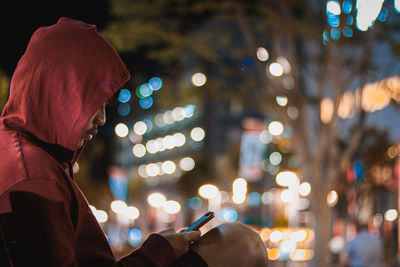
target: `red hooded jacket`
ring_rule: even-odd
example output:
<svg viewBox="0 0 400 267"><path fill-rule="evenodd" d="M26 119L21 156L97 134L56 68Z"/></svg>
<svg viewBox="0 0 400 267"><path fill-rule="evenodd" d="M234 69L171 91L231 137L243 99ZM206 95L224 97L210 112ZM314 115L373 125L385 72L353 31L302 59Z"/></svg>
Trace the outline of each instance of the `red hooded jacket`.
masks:
<svg viewBox="0 0 400 267"><path fill-rule="evenodd" d="M14 266L169 266L175 259L175 254L171 245L161 235L153 234L136 250L126 257L117 262L102 230L91 211L86 200L73 178L71 168L79 153L77 145L86 124L95 113L131 76L115 50L97 31L96 26L67 18L61 18L56 25L39 28L33 35L25 53L19 62L12 78L9 99L0 118L0 223L6 242L6 246Z"/></svg>

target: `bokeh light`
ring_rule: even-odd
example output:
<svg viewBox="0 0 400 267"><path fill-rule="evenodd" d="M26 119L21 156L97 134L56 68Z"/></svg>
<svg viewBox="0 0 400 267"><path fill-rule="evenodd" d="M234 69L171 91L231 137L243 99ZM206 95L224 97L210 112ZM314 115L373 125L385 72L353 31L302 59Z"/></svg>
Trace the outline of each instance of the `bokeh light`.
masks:
<svg viewBox="0 0 400 267"><path fill-rule="evenodd" d="M137 144L133 146L132 151L133 155L139 158L143 157L146 153L146 147L142 144Z"/></svg>
<svg viewBox="0 0 400 267"><path fill-rule="evenodd" d="M292 201L294 197L295 193L294 191L289 189L286 189L282 191L280 196L282 201L283 202L287 203Z"/></svg>
<svg viewBox="0 0 400 267"><path fill-rule="evenodd" d="M103 210L97 210L93 211L93 213L96 219L99 223L103 223L107 222L108 218L108 213Z"/></svg>
<svg viewBox="0 0 400 267"><path fill-rule="evenodd" d="M284 127L282 123L278 121L272 121L268 126L268 130L271 135L277 136L282 134L284 130Z"/></svg>
<svg viewBox="0 0 400 267"><path fill-rule="evenodd" d="M257 58L261 61L267 61L269 57L269 54L267 50L263 47L259 47L258 49L257 47L257 52L256 54Z"/></svg>
<svg viewBox="0 0 400 267"><path fill-rule="evenodd" d="M338 201L338 195L336 191L332 190L328 193L327 198L327 202L328 206L332 207L335 206Z"/></svg>
<svg viewBox="0 0 400 267"><path fill-rule="evenodd" d="M283 236L282 232L281 232L277 230L276 230L272 232L271 233L269 237L270 241L273 242L279 242L283 237Z"/></svg>
<svg viewBox="0 0 400 267"><path fill-rule="evenodd" d="M157 207L162 207L166 201L166 197L162 194L157 192L150 194L147 199L148 203L153 207L159 208Z"/></svg>
<svg viewBox="0 0 400 267"><path fill-rule="evenodd" d="M304 182L300 184L299 189L299 193L300 195L306 197L304 196L308 196L311 192L311 187L310 183L306 182Z"/></svg>
<svg viewBox="0 0 400 267"><path fill-rule="evenodd" d="M146 133L147 129L147 124L142 121L137 121L134 125L133 129L136 134L138 135L142 135Z"/></svg>
<svg viewBox="0 0 400 267"><path fill-rule="evenodd" d="M183 109L183 116L184 114L185 118L189 118L193 116L195 112L195 108L196 109L194 105L189 105L191 104L184 106Z"/></svg>
<svg viewBox="0 0 400 267"><path fill-rule="evenodd" d="M204 85L206 82L206 78L205 74L198 72L200 73L195 73L192 77L192 82L195 86L199 87Z"/></svg>
<svg viewBox="0 0 400 267"><path fill-rule="evenodd" d="M190 134L192 139L197 142L202 141L204 139L205 135L205 131L200 127L196 127L192 129Z"/></svg>
<svg viewBox="0 0 400 267"><path fill-rule="evenodd" d="M121 89L121 90L118 97L119 102L124 103L128 102L131 98L131 92L129 90L125 89Z"/></svg>
<svg viewBox="0 0 400 267"><path fill-rule="evenodd" d="M176 214L180 212L181 208L181 207L180 203L174 200L168 200L170 201L166 201L163 206L164 210L169 214Z"/></svg>
<svg viewBox="0 0 400 267"><path fill-rule="evenodd" d="M236 210L232 208L225 208L221 210L220 215L220 219L224 221L231 222L236 221L238 218L238 214Z"/></svg>
<svg viewBox="0 0 400 267"><path fill-rule="evenodd" d="M139 86L139 94L141 98L148 97L152 95L153 91L152 86L150 86L150 85L146 83Z"/></svg>
<svg viewBox="0 0 400 267"><path fill-rule="evenodd" d="M247 202L250 206L255 207L260 205L261 201L261 195L257 192L252 192L248 194L247 198Z"/></svg>
<svg viewBox="0 0 400 267"><path fill-rule="evenodd" d="M281 186L289 186L295 184L298 180L296 173L289 171L281 171L283 172L279 172L276 176L276 183Z"/></svg>
<svg viewBox="0 0 400 267"><path fill-rule="evenodd" d="M151 86L152 90L156 90L155 91L159 90L162 86L162 84L163 84L161 79L157 77L154 77L150 79L148 83Z"/></svg>
<svg viewBox="0 0 400 267"><path fill-rule="evenodd" d="M327 2L326 9L329 16L329 12L330 14L335 15L337 16L341 14L341 8L339 2L335 1L336 0L332 0Z"/></svg>
<svg viewBox="0 0 400 267"><path fill-rule="evenodd" d="M123 214L127 219L134 220L138 218L139 218L140 214L139 210L135 207L133 206L129 206L124 209Z"/></svg>
<svg viewBox="0 0 400 267"><path fill-rule="evenodd" d="M141 108L145 109L149 109L153 104L153 98L150 96L142 98L139 100L139 104Z"/></svg>
<svg viewBox="0 0 400 267"><path fill-rule="evenodd" d="M120 200L114 200L113 202L112 200L110 207L111 205L111 210L117 214L123 214L126 208L127 208L127 204L124 201Z"/></svg>
<svg viewBox="0 0 400 267"><path fill-rule="evenodd" d="M288 100L286 96L276 96L276 98L275 98L278 105L281 106L286 106L288 102Z"/></svg>
<svg viewBox="0 0 400 267"><path fill-rule="evenodd" d="M282 65L278 64L280 63L274 62L269 65L269 72L274 76L282 76L283 72L284 73Z"/></svg>
<svg viewBox="0 0 400 267"><path fill-rule="evenodd" d="M130 113L131 109L129 104L127 103L120 103L117 108L117 110L118 114L122 116L126 116Z"/></svg>
<svg viewBox="0 0 400 267"><path fill-rule="evenodd" d="M190 199L189 199L188 203L189 207L195 210L200 209L202 207L203 203L202 199L198 197L194 197Z"/></svg>
<svg viewBox="0 0 400 267"><path fill-rule="evenodd" d="M130 229L128 233L128 241L131 246L135 247L139 247L142 241L142 239L143 235L141 230L137 228L132 228L134 229Z"/></svg>
<svg viewBox="0 0 400 267"><path fill-rule="evenodd" d="M271 134L266 130L265 130L261 131L261 132L259 136L260 141L265 144L269 144L272 140L273 139Z"/></svg>
<svg viewBox="0 0 400 267"><path fill-rule="evenodd" d="M184 157L186 158L182 158L179 162L179 167L184 171L189 171L193 169L194 169L195 165L195 161L190 157Z"/></svg>
<svg viewBox="0 0 400 267"><path fill-rule="evenodd" d="M214 185L210 184L205 184L200 187L198 191L199 195L204 198L209 199L215 198L218 194L219 193L219 189Z"/></svg>
<svg viewBox="0 0 400 267"><path fill-rule="evenodd" d="M171 174L175 172L176 168L176 167L175 163L169 160L168 160L164 162L163 161L161 168L162 171L167 174Z"/></svg>
<svg viewBox="0 0 400 267"><path fill-rule="evenodd" d="M122 138L126 137L129 133L129 128L123 123L118 123L115 127L115 132L118 137Z"/></svg>
<svg viewBox="0 0 400 267"><path fill-rule="evenodd" d="M276 152L272 152L269 157L269 160L271 164L276 166L280 164L282 160L282 156L281 153L274 151Z"/></svg>
<svg viewBox="0 0 400 267"><path fill-rule="evenodd" d="M386 211L384 215L384 219L387 221L393 221L397 219L398 215L398 214L397 210L393 209L390 209Z"/></svg>

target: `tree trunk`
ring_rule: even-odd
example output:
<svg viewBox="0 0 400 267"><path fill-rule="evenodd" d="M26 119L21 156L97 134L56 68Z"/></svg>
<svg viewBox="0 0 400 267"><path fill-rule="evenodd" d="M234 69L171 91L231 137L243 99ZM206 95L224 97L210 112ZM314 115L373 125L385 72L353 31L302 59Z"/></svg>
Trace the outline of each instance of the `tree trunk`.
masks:
<svg viewBox="0 0 400 267"><path fill-rule="evenodd" d="M314 207L313 207L315 222L314 228L315 234L314 253L314 257L312 262L312 266L317 267L328 266L329 249L328 245L330 236L331 214L330 208L327 204L326 197L328 193L323 190L318 191L313 194L314 201L313 202Z"/></svg>

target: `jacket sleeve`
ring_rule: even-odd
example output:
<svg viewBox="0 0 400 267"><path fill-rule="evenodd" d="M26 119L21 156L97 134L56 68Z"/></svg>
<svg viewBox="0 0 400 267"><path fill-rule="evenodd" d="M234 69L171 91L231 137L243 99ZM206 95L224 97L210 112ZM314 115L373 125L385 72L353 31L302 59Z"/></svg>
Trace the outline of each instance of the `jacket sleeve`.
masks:
<svg viewBox="0 0 400 267"><path fill-rule="evenodd" d="M118 262L118 266L153 266L157 267L170 266L175 260L175 253L172 247L165 238L158 234L151 234L147 239L142 245L141 247L134 251L129 255Z"/></svg>
<svg viewBox="0 0 400 267"><path fill-rule="evenodd" d="M81 237L76 236L74 224L70 216L69 207L61 202L51 200L35 193L23 191L14 191L10 193L10 200L13 212L9 215L1 218L2 227L6 235L10 253L15 267L22 266L134 266L142 267L153 266L159 267L171 265L175 259L175 254L170 244L161 235L153 234L144 242L142 246L126 257L117 262L108 247L108 243L101 243L93 244L93 248L86 248L91 252L89 258L81 252L77 250L77 243ZM101 235L104 233L100 232L97 234Z"/></svg>

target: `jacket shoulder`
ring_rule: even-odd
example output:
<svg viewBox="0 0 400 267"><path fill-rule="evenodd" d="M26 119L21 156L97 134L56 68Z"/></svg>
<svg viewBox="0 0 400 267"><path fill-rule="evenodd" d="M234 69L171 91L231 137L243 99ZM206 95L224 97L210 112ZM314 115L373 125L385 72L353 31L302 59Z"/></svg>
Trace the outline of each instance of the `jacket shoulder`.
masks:
<svg viewBox="0 0 400 267"><path fill-rule="evenodd" d="M0 131L0 158L4 159L0 164L0 194L7 190L11 187L18 183L28 179L43 178L51 180L54 179L60 183L59 177L66 175L61 164L60 164L45 151L16 132Z"/></svg>

